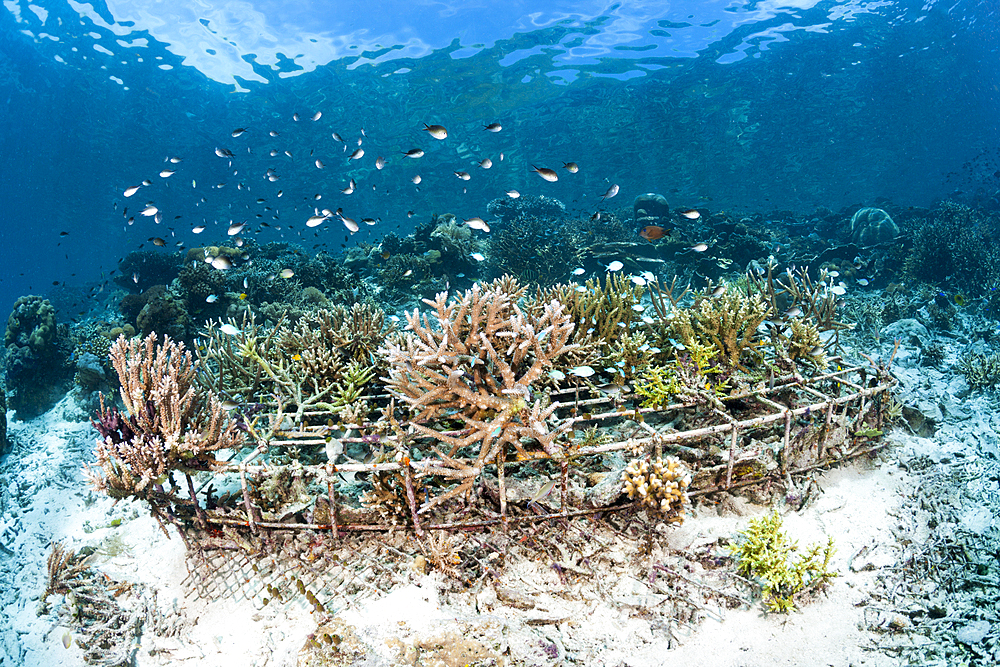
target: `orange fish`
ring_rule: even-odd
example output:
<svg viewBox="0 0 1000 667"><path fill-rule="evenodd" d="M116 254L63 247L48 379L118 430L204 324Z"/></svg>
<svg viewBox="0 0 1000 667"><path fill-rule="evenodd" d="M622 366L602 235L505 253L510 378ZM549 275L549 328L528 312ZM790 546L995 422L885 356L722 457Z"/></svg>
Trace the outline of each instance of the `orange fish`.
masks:
<svg viewBox="0 0 1000 667"><path fill-rule="evenodd" d="M653 225L649 225L644 227L640 230L639 235L643 238L650 241L654 241L670 234L671 230L663 227Z"/></svg>

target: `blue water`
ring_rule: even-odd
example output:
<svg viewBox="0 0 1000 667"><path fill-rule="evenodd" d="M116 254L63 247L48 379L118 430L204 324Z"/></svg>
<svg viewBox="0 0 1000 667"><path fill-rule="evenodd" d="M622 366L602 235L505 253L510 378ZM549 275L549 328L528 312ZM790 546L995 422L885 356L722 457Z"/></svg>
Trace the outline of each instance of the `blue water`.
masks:
<svg viewBox="0 0 1000 667"><path fill-rule="evenodd" d="M7 0L0 11L0 241L4 266L0 287L0 313L8 313L16 297L30 293L51 297L63 320L84 316L123 255L161 236L166 252L200 243L190 228L206 223L205 239L222 240L229 222L247 220L254 239L299 241L310 251L377 241L389 230L404 234L436 212L485 217L487 203L510 189L561 199L570 211L590 215L611 183L620 184L620 206L647 190L665 194L672 206L697 206L717 211L788 211L804 216L818 208L874 205L881 197L901 206L927 206L946 197L995 208L1000 181L1000 62L995 1L764 2L454 2L234 2L142 1L79 2ZM303 225L316 206L380 220L351 236L334 218L315 230ZM581 171L549 184L530 171L532 165L557 168L572 160ZM421 130L424 123L445 125L450 136L439 142ZM162 222L138 214L148 202L161 209ZM153 182L129 199L122 192L145 179ZM400 153L419 146L428 153L417 161ZM347 160L363 137L364 158ZM352 177L358 185L353 195L340 194ZM482 130L493 121L504 125L498 134ZM495 162L488 171L475 164L486 156ZM233 151L232 160L216 156L216 147ZM379 154L388 160L382 171L373 166ZM469 171L470 181L456 179L454 171Z"/></svg>

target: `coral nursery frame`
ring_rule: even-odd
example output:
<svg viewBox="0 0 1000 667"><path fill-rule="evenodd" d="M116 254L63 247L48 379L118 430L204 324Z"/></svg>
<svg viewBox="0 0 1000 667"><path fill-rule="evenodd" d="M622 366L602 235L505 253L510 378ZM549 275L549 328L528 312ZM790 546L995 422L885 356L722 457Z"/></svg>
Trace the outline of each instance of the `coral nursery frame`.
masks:
<svg viewBox="0 0 1000 667"><path fill-rule="evenodd" d="M453 531L497 527L505 531L511 523L536 523L578 516L641 508L639 502L611 502L597 507L574 501L569 476L571 461L619 453L630 457L675 453L696 462L708 443L726 443L726 464L701 467L696 464L688 495L697 496L758 484L778 482L870 453L884 446L879 437L889 409L888 391L895 383L885 370L874 366L853 366L807 377L796 375L773 379L769 385L726 398L726 404L741 403L739 415L695 400L654 408L625 408L619 394L583 386L551 394L559 432L590 425L624 424L631 437L580 447L561 457L545 457L560 471L550 490L558 509L543 508L541 502L529 502L534 512L511 512L505 486L518 467L538 462L533 459L492 464L498 489L499 512L477 507L470 518L442 520L420 510L415 480L439 478L447 485L469 470L475 460L438 456L415 460L404 454L386 462L301 465L301 473L326 486L330 521L264 521L251 500L254 482L276 473L276 468L259 459L272 448L300 448L330 445L328 426L302 426L289 430L275 430L280 436L258 444L243 460L224 463L214 474L239 476L240 499L225 512L197 507L187 528L186 536L205 548L226 548L219 529L238 530L252 539L277 531L320 531L334 537L347 532L409 530L421 536L427 531ZM334 488L339 474L396 473L403 478L408 516L402 523L350 521L342 515L354 513L339 500ZM348 435L336 440L341 445L378 442L405 453L408 447L398 435L376 436L369 434L370 424L342 425ZM677 430L655 424L701 410L703 427ZM769 432L778 436L770 445L768 457L746 445L747 438ZM301 414L311 423L337 419L337 414L318 411ZM278 425L288 414L276 409L264 417ZM411 432L403 437L417 443L424 437ZM374 396L369 399L388 403L389 396ZM835 368L840 358L830 359Z"/></svg>

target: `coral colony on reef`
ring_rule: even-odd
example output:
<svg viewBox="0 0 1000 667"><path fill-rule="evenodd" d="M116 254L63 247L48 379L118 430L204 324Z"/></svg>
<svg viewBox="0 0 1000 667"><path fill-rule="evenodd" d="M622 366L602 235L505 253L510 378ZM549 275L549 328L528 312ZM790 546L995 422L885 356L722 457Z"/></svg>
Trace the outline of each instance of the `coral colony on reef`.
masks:
<svg viewBox="0 0 1000 667"><path fill-rule="evenodd" d="M844 355L843 340L865 341L889 321L909 316L922 299L929 318L954 306L928 290L893 288L894 281L932 272L936 238L927 220L867 208L845 221L853 242L818 255L819 264L780 267L773 256L750 260L746 272L723 271L693 287L698 269L728 267L725 249L756 233L764 248L780 231L761 224L755 233L725 216L700 217L679 237L641 244L617 230L622 218L666 224L673 214L657 196L645 195L595 236L551 200L497 203L489 242L449 215L436 216L404 239L389 234L380 245L351 249L344 264L323 253L311 257L286 244L203 247L196 252L233 262L227 273L157 259L146 289L121 298L121 319L66 330L45 300L30 296L18 301L5 333L13 408L31 414L46 403L23 375L37 371L53 385L75 376L84 391L104 390L93 424L100 435L88 475L94 488L112 497L141 499L166 532L178 531L191 553L199 589L206 595L221 557L253 570L244 593L260 605L304 598L319 613L337 589L324 575L377 534L408 534L426 567L467 583L501 565L472 555L506 536L555 535L571 522L627 519L645 527L682 524L693 502L727 492L763 501L778 493L795 509L808 502L810 473L879 450L883 428L903 412L890 395L889 361L853 363ZM834 543L790 560L793 548L774 517L750 523L728 560L759 592L766 609L785 613L835 578L828 566ZM549 264L528 261L503 230L538 229L539 216L551 219L539 244L572 245L571 255ZM958 364L973 389L997 385L996 355L972 351ZM53 581L88 580L71 552L55 554ZM712 260L687 252L708 227L716 232ZM917 229L912 246L900 249L890 228ZM887 285L881 299L860 288L864 274ZM669 250L675 277L664 283L664 250ZM950 207L940 211L948 220L967 214Z"/></svg>
<svg viewBox="0 0 1000 667"><path fill-rule="evenodd" d="M128 321L114 326L108 356L120 383L120 404L107 395L93 423L100 435L89 475L95 488L115 498L141 498L164 528L173 525L195 553L236 552L253 562L271 556L325 558L317 543L331 546L380 531L411 531L428 549L442 532L456 550L465 531L519 531L533 524L625 513L639 520L680 524L693 499L719 492L778 485L801 503L800 475L875 450L886 416L884 393L892 384L884 366L850 364L839 356L839 334L851 328L840 317L834 271L789 268L779 274L774 263L701 289L662 285L652 271L598 275L583 282L559 282L567 263L538 284L508 274L428 296L398 324L379 305L378 291L349 304L328 299L344 283L338 268L278 246L257 250L261 268L239 265L244 245L223 285L215 274L161 266L166 285L144 291L145 304L121 304ZM491 252L478 269L483 274L514 264L516 250L497 243L487 248L451 216L436 216L432 224L404 239L385 240L414 272L385 295L393 302L416 281L434 287L445 265L460 266L469 253ZM38 304L37 315L12 317L8 338L50 345L52 321ZM574 250L573 264L619 256L636 242L602 238ZM483 564L473 559L445 560L427 557L457 577L481 576ZM353 270L387 278L376 247ZM802 584L778 593L765 586L765 603L782 611ZM641 202L643 219L670 215L653 197ZM530 213L503 209L495 226L516 225ZM256 271L288 268L289 279L259 283ZM223 314L199 328L188 315L198 303L202 315ZM539 200L529 215L564 215ZM264 603L280 596L269 583L257 593ZM320 607L323 582L317 579L308 596ZM208 293L228 302L224 311L204 302ZM584 223L563 223L567 234ZM19 333L33 321L31 336Z"/></svg>

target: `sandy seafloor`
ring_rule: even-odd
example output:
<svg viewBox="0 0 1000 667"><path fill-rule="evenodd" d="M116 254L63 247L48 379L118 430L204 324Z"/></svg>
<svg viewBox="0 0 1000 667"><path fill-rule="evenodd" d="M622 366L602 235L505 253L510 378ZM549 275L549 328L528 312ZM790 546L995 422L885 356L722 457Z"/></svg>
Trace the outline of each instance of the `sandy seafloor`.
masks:
<svg viewBox="0 0 1000 667"><path fill-rule="evenodd" d="M599 595L561 596L559 580L545 563L508 563L501 584L519 587L531 601L518 605L489 586L465 595L449 590L440 572L406 574L385 597L371 596L342 611L340 631L366 647L357 664L660 665L721 667L999 664L997 607L943 590L939 582L903 582L901 573L943 539L995 544L1000 417L994 395L970 392L960 374L921 364L921 349L934 338L913 319L889 326L881 340L904 339L893 365L903 403L937 422L932 437L919 437L903 424L889 433L890 444L877 459L851 463L818 477L821 493L799 513L784 509L784 528L803 545L834 537L838 549L831 566L841 574L826 593L791 615L762 614L759 603L750 609L705 609L698 624L683 624L672 642L646 612L663 600L641 581L609 570L606 581L590 582ZM29 666L84 665L81 648L62 646L66 629L55 614L62 596L50 596L51 612L39 616L39 599L46 586L46 560L54 540L75 548L105 545L95 566L113 578L140 583L173 629L146 627L135 655L135 665L192 664L210 666L293 665L316 622L302 604L260 609L246 601L200 599L187 586L184 547L178 536L168 540L140 503L118 503L91 493L80 471L96 437L86 414L69 395L48 413L30 422L9 421L13 446L2 465L0 664ZM670 549L691 549L734 534L768 509L736 498L725 507L699 507L666 536ZM935 338L948 349L942 369L949 369L969 342L955 332ZM940 609L930 637L912 630L931 608ZM940 650L918 651L920 645L940 645Z"/></svg>

